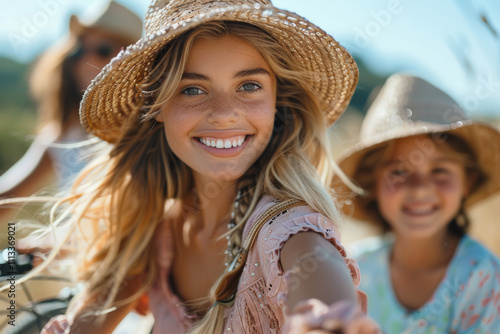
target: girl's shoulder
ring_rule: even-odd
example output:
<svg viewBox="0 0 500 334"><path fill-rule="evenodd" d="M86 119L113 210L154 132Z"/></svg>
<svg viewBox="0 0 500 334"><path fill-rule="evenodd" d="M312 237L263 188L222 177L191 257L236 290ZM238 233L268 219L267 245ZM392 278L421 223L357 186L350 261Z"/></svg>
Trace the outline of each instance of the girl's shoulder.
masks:
<svg viewBox="0 0 500 334"><path fill-rule="evenodd" d="M259 240L263 241L267 241L271 238L278 239L282 242L286 241L289 237L299 232L311 230L322 234L328 239L333 237L338 238L338 230L335 222L316 211L308 205L304 204L283 211L273 217L264 225L259 233ZM253 224L262 214L278 201L270 196L264 196L259 202L245 227L244 236L246 235Z"/></svg>
<svg viewBox="0 0 500 334"><path fill-rule="evenodd" d="M356 286L359 284L360 277L359 270L352 259L348 258L345 250L340 241L340 236L337 225L332 220L305 204L284 211L267 221L263 226L259 232L255 243L249 253L247 263L258 263L263 276L269 284L268 296L276 296L279 291L285 291L284 286L284 273L280 263L281 250L286 242L294 235L303 232L315 232L319 234L332 244L333 247L342 255L351 274L353 282ZM244 238L254 221L276 202L272 197L264 196L257 206L245 227ZM326 256L329 254L317 254L320 256Z"/></svg>
<svg viewBox="0 0 500 334"><path fill-rule="evenodd" d="M478 241L467 235L465 235L460 242L454 261L455 276L465 278L470 276L471 273L476 271L489 272L493 272L500 275L500 259L486 247Z"/></svg>
<svg viewBox="0 0 500 334"><path fill-rule="evenodd" d="M453 324L457 332L464 333L481 332L481 333L498 332L492 329L499 329L500 323L498 320L498 299L494 296L499 296L500 262L499 258L480 243L466 235L462 239L457 250L453 265L449 269L447 276L449 284L445 286L451 290L451 296L455 296L453 301L455 313ZM458 330L459 327L468 331Z"/></svg>

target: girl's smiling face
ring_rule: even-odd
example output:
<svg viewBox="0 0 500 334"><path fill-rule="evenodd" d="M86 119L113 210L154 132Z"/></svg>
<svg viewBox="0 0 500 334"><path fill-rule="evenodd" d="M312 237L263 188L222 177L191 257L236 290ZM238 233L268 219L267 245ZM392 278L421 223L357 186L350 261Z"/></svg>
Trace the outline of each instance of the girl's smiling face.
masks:
<svg viewBox="0 0 500 334"><path fill-rule="evenodd" d="M235 180L242 176L263 152L270 140L272 134L276 109L276 79L268 64L254 47L241 38L230 35L217 38L202 38L195 41L189 54L182 78L174 96L158 116L158 120L163 122L168 143L174 154L196 173L217 180L228 181Z"/></svg>
<svg viewBox="0 0 500 334"><path fill-rule="evenodd" d="M388 158L388 162L376 171L376 186L375 190L379 210L382 216L391 226L396 234L406 234L411 233L415 236L425 237L444 231L448 223L458 214L463 198L467 195L468 189L465 170L463 163L453 158L441 144L437 144L426 136L417 136L397 140Z"/></svg>

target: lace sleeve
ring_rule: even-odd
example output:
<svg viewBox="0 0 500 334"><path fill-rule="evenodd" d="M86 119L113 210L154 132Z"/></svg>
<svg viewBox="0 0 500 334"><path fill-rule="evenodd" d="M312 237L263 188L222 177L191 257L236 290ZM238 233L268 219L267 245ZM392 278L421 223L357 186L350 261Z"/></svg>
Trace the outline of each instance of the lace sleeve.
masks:
<svg viewBox="0 0 500 334"><path fill-rule="evenodd" d="M326 239L331 242L344 258L346 265L350 272L353 282L356 287L359 285L360 277L359 269L354 259L347 258L345 248L341 245L337 227L333 222L322 215L313 211L307 206L302 206L288 211L268 223L262 228L256 245L259 249L264 271L268 298L277 298L281 308L285 306L289 287L288 277L287 273L284 273L280 263L280 253L282 248L285 243L291 236L304 231L311 231L319 233ZM328 254L317 254L318 258L325 258L329 255Z"/></svg>

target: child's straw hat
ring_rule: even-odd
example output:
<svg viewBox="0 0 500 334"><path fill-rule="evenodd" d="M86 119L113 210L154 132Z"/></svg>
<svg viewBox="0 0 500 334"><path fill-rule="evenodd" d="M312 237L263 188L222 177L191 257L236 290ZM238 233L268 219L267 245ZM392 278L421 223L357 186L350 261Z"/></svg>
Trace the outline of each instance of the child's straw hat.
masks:
<svg viewBox="0 0 500 334"><path fill-rule="evenodd" d="M394 139L422 134L443 133L456 135L466 141L474 153L486 177L485 181L469 195L465 202L466 207L478 202L483 199L500 190L500 176L498 172L500 165L500 133L494 128L488 125L474 122L467 118L463 109L440 89L417 77L407 75L395 74L387 80L367 112L361 127L359 143L341 153L339 160L339 165L343 172L352 180L356 173L363 157L371 151L382 146ZM354 198L354 209L350 210L355 218L370 221L374 218L368 215L359 201L360 195ZM338 185L340 180L336 179L333 185Z"/></svg>
<svg viewBox="0 0 500 334"><path fill-rule="evenodd" d="M302 65L304 69L313 73L310 85L320 99L329 124L333 123L347 106L356 86L358 78L357 66L348 52L323 30L296 14L274 7L269 0L154 0L148 9L145 20L146 36L123 51L108 64L87 89L80 108L80 118L85 129L108 142L116 141L123 123L129 114L136 113L143 103L141 84L147 76L149 66L161 48L180 34L201 24L212 21L236 21L255 25L268 33L291 52Z"/></svg>

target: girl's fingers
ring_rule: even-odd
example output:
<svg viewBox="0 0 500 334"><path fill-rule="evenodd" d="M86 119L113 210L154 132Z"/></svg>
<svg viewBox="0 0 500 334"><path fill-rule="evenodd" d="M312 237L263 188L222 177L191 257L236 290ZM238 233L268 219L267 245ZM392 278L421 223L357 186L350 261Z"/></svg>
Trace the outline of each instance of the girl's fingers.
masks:
<svg viewBox="0 0 500 334"><path fill-rule="evenodd" d="M69 330L70 326L68 321L65 315L60 315L51 319L45 326L42 330L40 334L64 334L69 333Z"/></svg>
<svg viewBox="0 0 500 334"><path fill-rule="evenodd" d="M299 303L290 317L286 326L284 332L290 334L323 334L327 333L332 334L381 334L381 330L375 321L358 310L355 305L348 302L341 301L328 306L319 300L311 299L306 301Z"/></svg>
<svg viewBox="0 0 500 334"><path fill-rule="evenodd" d="M364 318L359 318L354 320L347 325L345 330L345 334L381 334L381 331L379 327L373 320L369 318L363 317Z"/></svg>

